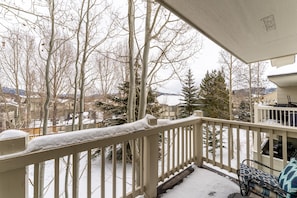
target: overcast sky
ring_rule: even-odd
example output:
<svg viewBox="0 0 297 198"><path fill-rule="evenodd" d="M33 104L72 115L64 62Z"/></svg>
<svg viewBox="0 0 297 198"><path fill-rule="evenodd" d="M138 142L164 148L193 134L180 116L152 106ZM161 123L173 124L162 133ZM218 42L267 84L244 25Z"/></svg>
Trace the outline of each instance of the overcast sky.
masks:
<svg viewBox="0 0 297 198"><path fill-rule="evenodd" d="M220 64L218 63L219 59L219 53L222 49L222 48L207 38L208 37L203 36L203 47L191 65L191 69L193 74L196 81L197 86L199 86L202 79L204 78L207 71L211 71L215 69L219 69L220 68ZM297 72L297 63L290 65L283 66L278 68L274 67L271 66L270 61L267 61L266 72L266 76L278 74ZM169 93L179 94L181 91L182 84L177 80L173 80L167 83L161 88L159 90L164 92ZM275 85L271 83L267 86L271 87L275 87Z"/></svg>

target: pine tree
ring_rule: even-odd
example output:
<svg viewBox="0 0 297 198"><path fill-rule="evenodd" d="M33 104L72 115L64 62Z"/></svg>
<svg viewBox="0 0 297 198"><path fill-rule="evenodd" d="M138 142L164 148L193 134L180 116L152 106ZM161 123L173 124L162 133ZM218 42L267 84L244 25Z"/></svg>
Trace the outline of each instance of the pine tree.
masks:
<svg viewBox="0 0 297 198"><path fill-rule="evenodd" d="M127 122L127 108L128 100L129 86L129 82L125 81L124 83L120 84L118 88L120 92L116 95L112 95L107 98L112 101L111 103L101 102L100 101L96 102L96 106L103 111L110 113L109 117L116 116L121 119L109 119L105 126L107 126L123 124ZM161 107L157 102L157 96L153 90L149 89L148 93L147 106L146 112L158 118ZM137 118L138 110L139 99L139 95L140 79L138 78L135 83L136 87L136 93L135 118ZM121 145L118 145L116 150L117 160L121 160L122 156L122 149ZM131 162L132 156L131 150L129 144L126 145L127 153L127 162ZM107 156L110 160L113 154L112 152L112 148L109 148ZM102 152L99 148L94 154L93 157L97 156Z"/></svg>
<svg viewBox="0 0 297 198"><path fill-rule="evenodd" d="M223 72L214 70L211 73L207 72L205 76L200 85L199 98L202 105L201 109L203 110L205 116L212 117L212 118L229 119L229 103L228 96L229 98L228 92L225 81Z"/></svg>
<svg viewBox="0 0 297 198"><path fill-rule="evenodd" d="M95 103L97 107L104 112L108 112L109 113L108 117L116 116L117 117L121 118L120 123L117 124L123 124L122 120L127 121L127 108L128 100L129 86L129 82L126 81L119 85L118 90L119 88L119 93L115 95L111 95L107 98L112 102L108 103L99 101ZM158 104L156 99L157 97L155 93L150 89L149 88L147 103L147 108L146 112L158 118L161 106ZM137 118L138 111L139 97L139 92L140 80L138 77L136 84L136 94L135 117Z"/></svg>
<svg viewBox="0 0 297 198"><path fill-rule="evenodd" d="M241 121L250 122L251 118L250 117L250 109L249 102L247 101L242 100L239 106L238 113L238 119Z"/></svg>
<svg viewBox="0 0 297 198"><path fill-rule="evenodd" d="M214 153L217 148L224 147L224 142L220 142L219 136L220 136L221 131L217 129L216 128L213 132L212 127L208 126L204 126L203 129L203 142L205 146L207 141L208 143L208 151L212 153Z"/></svg>
<svg viewBox="0 0 297 198"><path fill-rule="evenodd" d="M183 82L182 93L183 98L182 103L184 105L182 105L179 117L187 117L193 114L194 110L198 109L197 108L198 100L198 89L195 85L195 82L193 78L193 75L190 69L189 69L185 79Z"/></svg>

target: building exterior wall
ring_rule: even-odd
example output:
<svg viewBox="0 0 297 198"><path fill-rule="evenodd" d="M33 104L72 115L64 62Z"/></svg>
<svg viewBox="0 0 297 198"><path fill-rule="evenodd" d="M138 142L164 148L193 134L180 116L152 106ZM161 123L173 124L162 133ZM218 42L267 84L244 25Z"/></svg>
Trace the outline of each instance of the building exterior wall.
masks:
<svg viewBox="0 0 297 198"><path fill-rule="evenodd" d="M262 102L267 105L275 105L277 102L277 91L273 91L275 92L272 92L263 96L263 98Z"/></svg>
<svg viewBox="0 0 297 198"><path fill-rule="evenodd" d="M296 92L297 87L295 86L291 86L293 87L278 87L277 90L277 103L280 104L288 104L289 100L288 102L288 97L290 97L291 102L297 102L297 90Z"/></svg>

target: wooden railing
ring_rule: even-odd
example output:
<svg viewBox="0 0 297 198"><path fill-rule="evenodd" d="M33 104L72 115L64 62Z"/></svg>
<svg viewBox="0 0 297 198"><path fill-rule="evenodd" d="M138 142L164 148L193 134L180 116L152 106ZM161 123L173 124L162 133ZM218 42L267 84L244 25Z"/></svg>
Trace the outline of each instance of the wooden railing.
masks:
<svg viewBox="0 0 297 198"><path fill-rule="evenodd" d="M197 116L187 118L174 121L155 120L147 117L143 120L129 124L111 127L85 130L39 137L31 141L25 146L25 138L19 135L15 138L2 138L0 145L1 152L0 161L0 197L16 197L21 198L34 197L65 197L66 193L70 197L135 197L143 194L147 197L157 197L157 186L171 178L184 169L194 164L201 166L203 162L220 168L235 173L241 161L246 158L252 158L265 163L272 167L277 168L276 160L283 166L287 163L287 143L289 138L297 138L297 129L290 127L273 126L209 118ZM273 151L273 142L276 138L283 141L282 150L283 159L275 159ZM269 139L269 151L267 156L262 155L261 143ZM22 145L12 150L18 141Z"/></svg>
<svg viewBox="0 0 297 198"><path fill-rule="evenodd" d="M140 124L143 120L134 123L112 127L85 130L38 137L28 143L27 148L23 147L24 151L10 154L9 148L0 158L0 197L34 197L58 197L67 195L74 198L79 197L133 197L144 194L150 197L156 197L158 181L163 181L195 162L202 162L202 157L197 146L203 144L195 141L199 139L197 133L199 120L196 116L173 123L168 122L155 125ZM1 140L4 142L13 141L13 138ZM148 120L149 124L155 120ZM131 155L127 151L131 149ZM20 137L17 132L17 139ZM12 142L11 146L16 144ZM22 189L17 191L14 189Z"/></svg>
<svg viewBox="0 0 297 198"><path fill-rule="evenodd" d="M267 106L263 105L255 104L254 108L255 116L255 123L263 123L288 126L295 127L297 126L297 108L295 107L281 107Z"/></svg>
<svg viewBox="0 0 297 198"><path fill-rule="evenodd" d="M207 162L226 170L235 173L243 159L254 159L263 163L273 168L280 170L287 164L288 156L288 142L292 142L297 149L297 128L293 127L269 125L267 124L258 124L210 118L203 117L202 121L204 136L203 160ZM273 142L282 142L281 158L276 158L275 156L274 149L275 143ZM263 152L263 143L268 142L267 151L265 155ZM213 148L213 142L217 142L218 147L215 151L209 150Z"/></svg>

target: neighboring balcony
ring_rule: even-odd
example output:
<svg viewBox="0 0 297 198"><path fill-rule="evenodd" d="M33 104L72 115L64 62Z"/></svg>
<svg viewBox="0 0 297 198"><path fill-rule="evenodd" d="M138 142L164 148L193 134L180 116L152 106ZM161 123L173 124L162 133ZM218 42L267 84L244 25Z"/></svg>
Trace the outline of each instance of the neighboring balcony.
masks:
<svg viewBox="0 0 297 198"><path fill-rule="evenodd" d="M291 104L283 105L277 105L273 106L267 105L255 104L254 109L255 119L255 123L262 123L280 125L285 126L296 127L297 125L297 109L296 105Z"/></svg>
<svg viewBox="0 0 297 198"><path fill-rule="evenodd" d="M278 168L274 163L274 145L270 143L268 147L268 154L263 158L261 143L268 139L271 143L276 135L282 140L282 159L278 159L282 169L287 163L287 143L289 138L297 138L297 128L263 124L257 124L203 117L201 112L196 112L195 116L172 121L166 120L156 120L151 116L147 116L143 119L133 123L105 128L97 128L37 137L28 142L26 133L18 131L6 131L0 134L0 197L16 197L21 198L34 197L48 197L55 198L68 196L73 198L84 197L136 197L141 194L147 197L156 197L160 186L190 166L199 166L206 165L220 171L234 174L243 159L251 158L264 162L273 168Z"/></svg>

